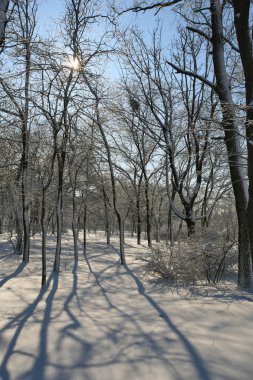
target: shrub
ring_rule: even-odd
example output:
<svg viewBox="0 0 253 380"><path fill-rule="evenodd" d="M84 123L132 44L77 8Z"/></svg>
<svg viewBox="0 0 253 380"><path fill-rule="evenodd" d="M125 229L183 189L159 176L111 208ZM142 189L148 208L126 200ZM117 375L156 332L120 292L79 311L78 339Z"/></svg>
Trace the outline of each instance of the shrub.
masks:
<svg viewBox="0 0 253 380"><path fill-rule="evenodd" d="M148 258L147 271L154 273L172 283L192 284L200 281L204 281L210 283L216 283L220 281L226 273L233 269L236 263L236 241L227 234L207 233L202 231L202 233L189 237L180 242L176 242L172 245L168 245L161 243L153 247Z"/></svg>

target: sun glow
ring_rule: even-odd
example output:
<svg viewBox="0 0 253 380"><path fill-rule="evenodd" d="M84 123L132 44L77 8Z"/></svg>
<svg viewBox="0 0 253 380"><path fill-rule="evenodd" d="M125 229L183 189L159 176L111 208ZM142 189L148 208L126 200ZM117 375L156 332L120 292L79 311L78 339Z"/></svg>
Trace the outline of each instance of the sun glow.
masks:
<svg viewBox="0 0 253 380"><path fill-rule="evenodd" d="M69 57L67 63L67 65L70 69L77 70L80 68L80 63L77 57Z"/></svg>

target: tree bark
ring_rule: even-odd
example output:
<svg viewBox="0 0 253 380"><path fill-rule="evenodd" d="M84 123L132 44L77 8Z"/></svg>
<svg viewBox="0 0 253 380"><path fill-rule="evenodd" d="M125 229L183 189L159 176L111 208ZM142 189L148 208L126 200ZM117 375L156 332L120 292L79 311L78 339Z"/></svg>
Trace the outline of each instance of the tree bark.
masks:
<svg viewBox="0 0 253 380"><path fill-rule="evenodd" d="M56 217L57 233L57 239L55 255L54 267L54 271L55 273L59 273L60 265L61 245L62 231L62 226L63 220L62 216L63 194L63 178L65 159L65 151L61 151L63 152L57 154L58 162L58 182L57 203Z"/></svg>
<svg viewBox="0 0 253 380"><path fill-rule="evenodd" d="M105 218L105 229L107 244L108 246L110 243L110 237L111 233L110 228L110 223L109 219L108 206L107 195L104 187L104 185L102 189L103 195L104 204Z"/></svg>
<svg viewBox="0 0 253 380"><path fill-rule="evenodd" d="M119 232L120 248L120 259L121 265L126 265L125 255L124 248L124 224L123 219L118 207L117 194L115 179L113 167L113 162L112 162L110 146L109 145L102 125L100 119L98 106L99 100L96 92L90 85L90 88L93 94L96 98L96 110L97 114L96 115L96 122L99 129L106 149L107 157L110 173L112 187L113 201L114 210L117 217L118 223Z"/></svg>
<svg viewBox="0 0 253 380"><path fill-rule="evenodd" d="M42 192L42 197L41 201L42 201L41 216L41 220L42 240L42 269L41 286L43 287L46 283L47 272L46 253L46 241L47 229L45 223L46 206L45 203L45 190L43 187Z"/></svg>
<svg viewBox="0 0 253 380"><path fill-rule="evenodd" d="M84 205L84 209L83 224L83 248L84 254L86 254L87 242L86 224L87 220L87 207L88 206Z"/></svg>
<svg viewBox="0 0 253 380"><path fill-rule="evenodd" d="M248 200L247 215L247 219L251 256L252 264L253 262L253 50L252 29L249 18L250 12L250 0L233 0L234 14L234 21L241 60L243 68L245 80L246 106L246 130L247 142L248 158L247 156L249 186L248 191L249 196Z"/></svg>
<svg viewBox="0 0 253 380"><path fill-rule="evenodd" d="M249 288L251 284L250 253L249 244L249 237L247 231L247 213L248 195L243 170L243 166L241 158L241 153L238 130L235 119L235 111L226 69L224 54L223 30L222 15L220 0L211 0L210 3L212 30L213 58L214 70L216 78L220 103L222 108L223 120L222 124L225 135L225 142L226 146L231 179L235 198L238 224L238 285L243 288Z"/></svg>
<svg viewBox="0 0 253 380"><path fill-rule="evenodd" d="M0 0L0 52L1 52L4 46L5 36L5 29L8 19L6 14L8 10L9 2L11 1L7 0Z"/></svg>
<svg viewBox="0 0 253 380"><path fill-rule="evenodd" d="M72 197L72 230L74 242L74 256L76 263L78 260L78 214L76 204L76 198L75 194L76 190L74 186Z"/></svg>
<svg viewBox="0 0 253 380"><path fill-rule="evenodd" d="M146 210L146 229L147 235L148 247L151 247L152 243L151 232L151 221L150 208L149 191L149 185L148 180L149 179L145 178L145 192Z"/></svg>
<svg viewBox="0 0 253 380"><path fill-rule="evenodd" d="M30 231L29 208L29 202L27 192L27 181L29 153L29 107L30 99L29 101L30 90L29 88L30 84L31 62L31 39L29 27L30 20L29 3L30 2L26 1L25 8L25 24L23 32L26 37L24 45L25 45L25 98L23 115L22 126L22 145L21 172L22 203L23 209L23 231L24 229L23 238L23 261L29 262L30 248Z"/></svg>
<svg viewBox="0 0 253 380"><path fill-rule="evenodd" d="M140 245L141 243L141 218L140 201L141 192L142 174L141 176L138 183L137 192L136 206L137 222L137 245Z"/></svg>

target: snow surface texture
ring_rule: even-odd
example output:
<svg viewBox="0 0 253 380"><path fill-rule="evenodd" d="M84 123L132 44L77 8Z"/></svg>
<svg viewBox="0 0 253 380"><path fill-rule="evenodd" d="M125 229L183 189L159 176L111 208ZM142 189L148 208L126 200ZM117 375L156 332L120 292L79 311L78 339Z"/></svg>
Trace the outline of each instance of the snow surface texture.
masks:
<svg viewBox="0 0 253 380"><path fill-rule="evenodd" d="M196 289L191 292L182 289L177 291L158 282L150 281L143 274L143 264L135 257L146 252L146 247L137 247L133 240L128 238L126 248L127 268L120 266L116 239L111 246L106 246L103 236L88 236L87 257L80 253L79 265L73 265L72 238L64 235L60 277L49 275L47 290L40 292L40 242L38 237L32 243L31 262L25 267L11 252L11 245L2 239L0 250L0 379L7 380L146 380L214 379L245 380L253 378L253 294L237 292L234 285L227 285L222 288ZM54 252L54 238L50 238L48 243L49 274L52 268Z"/></svg>

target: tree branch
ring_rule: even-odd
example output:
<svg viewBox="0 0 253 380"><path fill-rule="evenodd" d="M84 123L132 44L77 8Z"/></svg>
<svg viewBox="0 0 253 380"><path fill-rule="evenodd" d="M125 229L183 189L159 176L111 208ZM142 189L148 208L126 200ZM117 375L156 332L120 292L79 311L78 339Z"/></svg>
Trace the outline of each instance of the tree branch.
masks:
<svg viewBox="0 0 253 380"><path fill-rule="evenodd" d="M144 11L143 12L154 9L157 9L156 15L160 10L162 8L172 6L178 3L184 1L182 0L171 0L173 1L160 2L147 6L136 6L129 8L125 9L117 14L121 15L127 12L131 12L131 11L136 13L140 12Z"/></svg>
<svg viewBox="0 0 253 380"><path fill-rule="evenodd" d="M209 36L204 32L196 28L190 27L192 26L187 26L187 28L188 30L198 34L198 35L202 36L207 40L212 43L212 38ZM232 49L239 53L239 48L232 42L227 38L224 35L223 37L224 41L229 44Z"/></svg>
<svg viewBox="0 0 253 380"><path fill-rule="evenodd" d="M184 69L180 67L175 65L172 63L168 61L166 61L175 71L176 69L176 73L179 73L184 74L190 76L199 80L203 83L207 85L213 89L216 93L218 92L218 88L216 84L213 83L204 77L200 75L195 72L189 71Z"/></svg>

